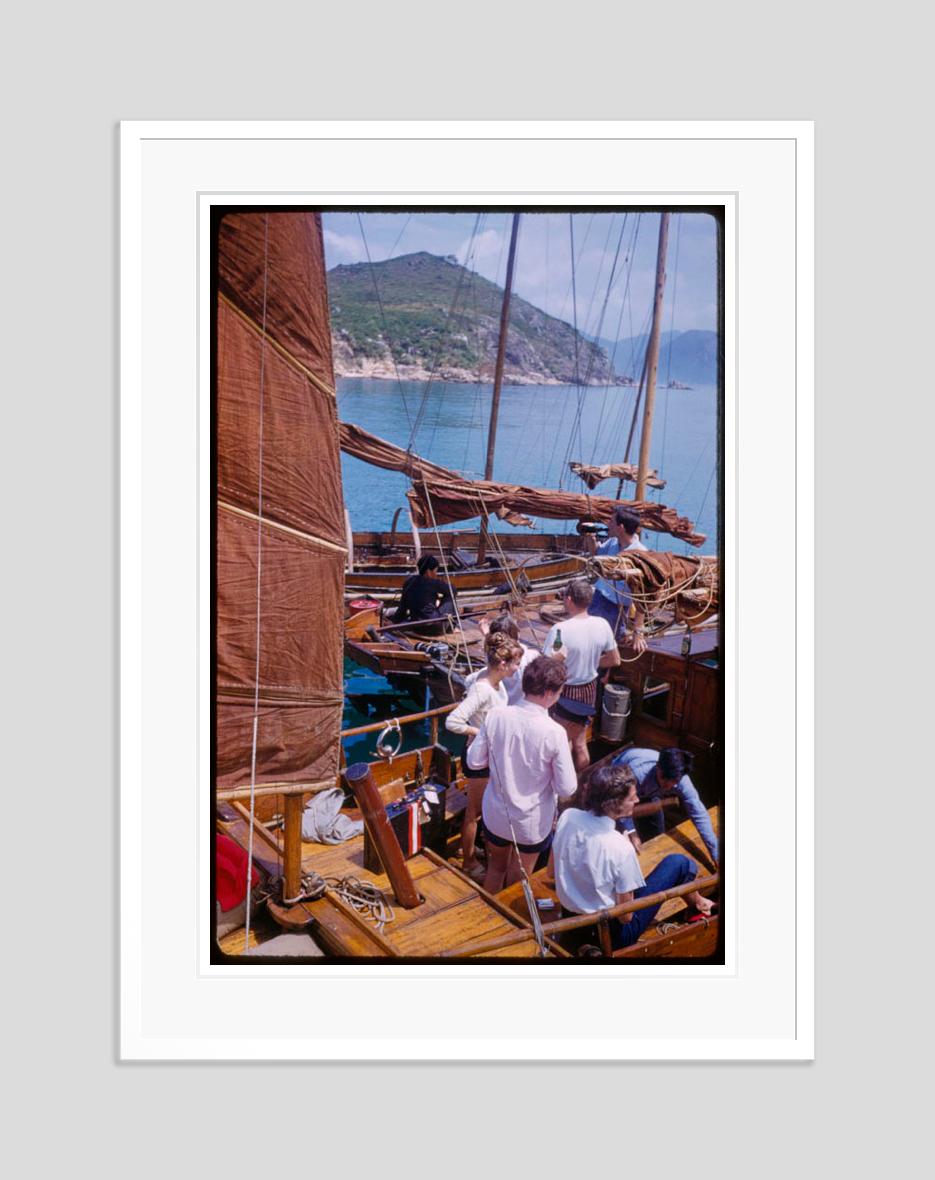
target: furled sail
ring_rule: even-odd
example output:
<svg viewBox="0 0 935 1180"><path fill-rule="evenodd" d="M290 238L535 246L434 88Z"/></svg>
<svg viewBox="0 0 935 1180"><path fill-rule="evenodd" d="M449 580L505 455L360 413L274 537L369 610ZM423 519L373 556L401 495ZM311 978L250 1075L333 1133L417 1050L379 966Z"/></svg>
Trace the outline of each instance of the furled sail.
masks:
<svg viewBox="0 0 935 1180"><path fill-rule="evenodd" d="M341 451L378 467L403 473L415 482L426 478L445 481L463 481L459 473L430 462L352 424L339 422L339 432ZM532 521L520 514L505 509L497 514L514 526L532 526Z"/></svg>
<svg viewBox="0 0 935 1180"><path fill-rule="evenodd" d="M339 422L339 435L341 451L378 467L403 473L413 479L418 479L425 475L440 479L460 478L458 473L428 461L417 455L364 430L357 425Z"/></svg>
<svg viewBox="0 0 935 1180"><path fill-rule="evenodd" d="M596 465L588 465L577 462L570 462L569 466L572 472L580 477L592 491L604 479L615 478L622 481L637 482L638 466L634 464L623 463ZM665 481L659 478L657 470L651 470L647 476L647 485L654 488L661 489L665 487Z"/></svg>
<svg viewBox="0 0 935 1180"><path fill-rule="evenodd" d="M226 214L218 226L216 572L216 746L218 786L231 787L250 782L256 693L258 700L256 739L256 782L320 782L336 774L343 699L341 630L345 545L336 406L320 218L304 212Z"/></svg>
<svg viewBox="0 0 935 1180"><path fill-rule="evenodd" d="M456 479L436 480L426 476L413 484L407 493L413 521L418 528L425 528L450 523L489 513L518 512L546 518L609 521L616 507L627 507L638 513L643 528L669 534L694 546L703 544L706 536L694 532L693 523L670 508L649 501L620 501L578 493L493 482Z"/></svg>
<svg viewBox="0 0 935 1180"><path fill-rule="evenodd" d="M625 581L639 605L646 609L659 609L681 599L683 607L692 601L708 609L717 609L719 602L719 560L712 556L677 555L673 553L644 550L629 550L616 555L596 556L589 561L593 569L600 577Z"/></svg>

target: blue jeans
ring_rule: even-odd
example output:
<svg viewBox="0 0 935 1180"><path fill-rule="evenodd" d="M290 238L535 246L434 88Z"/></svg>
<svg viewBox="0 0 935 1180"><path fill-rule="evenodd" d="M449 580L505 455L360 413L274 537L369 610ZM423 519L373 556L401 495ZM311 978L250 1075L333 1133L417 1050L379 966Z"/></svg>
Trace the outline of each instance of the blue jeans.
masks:
<svg viewBox="0 0 935 1180"><path fill-rule="evenodd" d="M692 860L681 854L670 854L664 858L646 879L646 884L634 892L635 899L676 887L694 880L697 873L697 867ZM613 947L617 949L629 946L636 942L653 920L662 903L632 913L629 923L614 919L611 926L611 938Z"/></svg>
<svg viewBox="0 0 935 1180"><path fill-rule="evenodd" d="M588 608L587 614L604 618L609 624L616 638L623 636L627 630L626 625L627 607L621 607L596 590L591 603Z"/></svg>

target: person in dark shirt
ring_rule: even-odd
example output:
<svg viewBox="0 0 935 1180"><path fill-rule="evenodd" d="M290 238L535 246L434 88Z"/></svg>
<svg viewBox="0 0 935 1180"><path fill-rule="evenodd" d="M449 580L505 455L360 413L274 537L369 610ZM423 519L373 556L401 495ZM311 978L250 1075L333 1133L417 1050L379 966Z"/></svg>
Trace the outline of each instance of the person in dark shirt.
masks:
<svg viewBox="0 0 935 1180"><path fill-rule="evenodd" d="M452 596L447 584L438 576L439 562L435 556L426 553L417 562L417 573L407 578L403 583L401 602L393 617L393 622L399 622L443 619L453 610Z"/></svg>

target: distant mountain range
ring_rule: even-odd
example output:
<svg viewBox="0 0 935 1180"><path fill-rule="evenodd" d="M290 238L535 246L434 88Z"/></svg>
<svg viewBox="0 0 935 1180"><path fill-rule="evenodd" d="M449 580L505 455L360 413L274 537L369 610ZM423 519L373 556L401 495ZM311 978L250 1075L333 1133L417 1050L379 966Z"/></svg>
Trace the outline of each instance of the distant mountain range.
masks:
<svg viewBox="0 0 935 1180"><path fill-rule="evenodd" d="M394 378L425 380L432 374L444 381L492 381L495 366L503 292L500 287L459 265L455 259L419 252L372 264L340 265L327 272L336 374ZM605 349L579 335L576 342L573 326L543 312L513 292L503 380L509 384L609 384L616 380Z"/></svg>
<svg viewBox="0 0 935 1180"><path fill-rule="evenodd" d="M460 265L454 258L419 252L372 264L364 263L337 266L327 273L336 375L426 380L432 375L442 381L491 382L495 368L503 289ZM573 326L542 311L513 292L503 380L508 384L632 384L639 380L648 337L644 335L615 342L574 333ZM717 383L717 333L691 330L662 333L658 377L660 386L671 380L692 384Z"/></svg>
<svg viewBox="0 0 935 1180"><path fill-rule="evenodd" d="M716 332L704 330L661 332L657 381L660 386L671 380L700 385L712 385L717 383L718 336ZM595 339L612 359L615 371L636 381L640 378L644 356L648 341L648 335L622 339L616 343L602 338Z"/></svg>

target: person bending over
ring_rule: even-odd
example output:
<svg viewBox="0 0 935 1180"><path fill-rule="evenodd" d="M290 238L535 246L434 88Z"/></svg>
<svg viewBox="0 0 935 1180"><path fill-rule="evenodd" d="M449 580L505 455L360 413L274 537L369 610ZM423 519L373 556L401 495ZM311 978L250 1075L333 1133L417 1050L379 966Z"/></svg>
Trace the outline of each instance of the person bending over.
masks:
<svg viewBox="0 0 935 1180"><path fill-rule="evenodd" d="M447 731L465 736L465 752L491 710L508 705L508 696L505 683L518 669L523 652L519 643L502 633L488 634L485 644L487 666L471 679L466 696L446 718L445 727ZM476 859L476 835L484 791L488 780L488 770L473 770L462 756L462 761L467 779L467 803L463 817L461 834L462 852L462 871L479 880L484 873Z"/></svg>
<svg viewBox="0 0 935 1180"><path fill-rule="evenodd" d="M660 752L645 748L630 748L615 757L611 764L630 769L636 778L639 802L659 800L663 795L677 794L682 810L693 822L715 865L719 859L719 846L710 817L689 775L693 766L693 754L670 746ZM635 822L631 818L624 826L633 833L638 849L641 841L661 834L665 828L664 812L660 810Z"/></svg>
<svg viewBox="0 0 935 1180"><path fill-rule="evenodd" d="M565 731L549 717L548 710L558 701L566 675L563 662L540 655L524 670L522 682L524 697L516 706L491 710L466 754L468 765L474 769L489 768L490 781L483 795L482 812L486 835L487 865L484 887L491 894L519 880L523 872L532 873L538 856L550 846L558 799L569 799L577 790L577 780Z"/></svg>
<svg viewBox="0 0 935 1180"><path fill-rule="evenodd" d="M570 807L561 813L556 830L553 845L556 891L564 912L569 915L592 913L689 883L697 877L697 865L682 854L668 854L644 880L635 849L629 836L617 830L616 821L632 817L633 809L639 800L635 776L627 767L609 766L595 771L590 782L588 811ZM611 941L615 949L626 947L636 942L656 916L661 903L614 919L611 923ZM708 917L715 909L714 903L694 890L685 899L699 913Z"/></svg>

